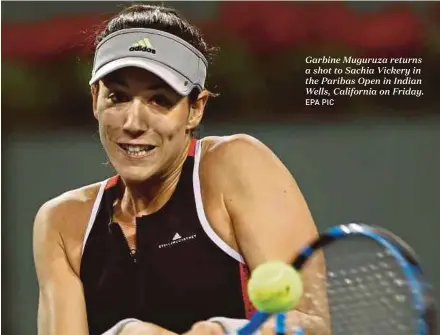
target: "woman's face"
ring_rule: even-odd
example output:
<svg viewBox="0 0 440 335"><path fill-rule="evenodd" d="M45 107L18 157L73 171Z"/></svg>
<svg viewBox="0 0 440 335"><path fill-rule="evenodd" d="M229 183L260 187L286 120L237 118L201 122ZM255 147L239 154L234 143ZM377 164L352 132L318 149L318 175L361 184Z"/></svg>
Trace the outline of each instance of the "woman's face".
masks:
<svg viewBox="0 0 440 335"><path fill-rule="evenodd" d="M100 139L111 163L119 174L125 181L135 183L142 182L156 175L166 173L181 156L193 129L199 124L207 98L206 90L202 92L195 103L190 104L188 97L182 97L157 76L148 71L137 68L124 68L108 75L100 82L98 89L92 90L94 105L94 112L99 124Z"/></svg>

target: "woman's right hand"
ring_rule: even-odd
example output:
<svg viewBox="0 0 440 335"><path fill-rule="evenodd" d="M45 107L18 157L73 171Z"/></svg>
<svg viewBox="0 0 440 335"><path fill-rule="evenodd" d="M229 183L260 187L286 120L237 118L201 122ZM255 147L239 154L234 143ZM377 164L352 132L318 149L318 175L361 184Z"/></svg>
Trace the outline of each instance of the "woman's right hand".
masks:
<svg viewBox="0 0 440 335"><path fill-rule="evenodd" d="M119 332L119 335L177 335L177 334L156 325L150 323L139 321L134 321L129 323L121 330L123 331Z"/></svg>

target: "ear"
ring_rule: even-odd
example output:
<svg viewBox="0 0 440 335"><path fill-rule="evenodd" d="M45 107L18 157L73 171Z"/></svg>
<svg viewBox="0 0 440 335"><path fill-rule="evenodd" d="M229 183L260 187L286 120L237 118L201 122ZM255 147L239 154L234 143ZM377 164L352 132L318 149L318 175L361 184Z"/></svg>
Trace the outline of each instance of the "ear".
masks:
<svg viewBox="0 0 440 335"><path fill-rule="evenodd" d="M188 119L187 128L189 130L195 129L200 123L203 116L205 107L207 103L209 96L209 92L206 90L202 90L204 91L200 92L196 100L191 104L190 105L190 111Z"/></svg>
<svg viewBox="0 0 440 335"><path fill-rule="evenodd" d="M98 119L97 106L97 102L99 90L99 83L98 83L91 86L91 93L92 97L93 113L95 118Z"/></svg>

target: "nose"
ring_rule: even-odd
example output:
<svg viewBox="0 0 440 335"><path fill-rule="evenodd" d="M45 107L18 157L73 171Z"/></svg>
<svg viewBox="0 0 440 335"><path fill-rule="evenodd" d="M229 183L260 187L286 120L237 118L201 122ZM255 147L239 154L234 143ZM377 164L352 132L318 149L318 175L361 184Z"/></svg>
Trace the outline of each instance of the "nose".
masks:
<svg viewBox="0 0 440 335"><path fill-rule="evenodd" d="M134 100L128 109L126 114L126 118L123 127L123 131L131 136L135 138L140 136L148 130L147 114L142 102L138 100Z"/></svg>

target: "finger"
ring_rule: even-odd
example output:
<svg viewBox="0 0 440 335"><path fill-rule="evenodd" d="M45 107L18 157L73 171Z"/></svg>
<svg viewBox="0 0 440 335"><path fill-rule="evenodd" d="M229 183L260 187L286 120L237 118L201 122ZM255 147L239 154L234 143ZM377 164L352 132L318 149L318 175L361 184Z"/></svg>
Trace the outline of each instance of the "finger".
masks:
<svg viewBox="0 0 440 335"><path fill-rule="evenodd" d="M266 322L260 329L261 333L261 335L275 335L275 320L272 318Z"/></svg>
<svg viewBox="0 0 440 335"><path fill-rule="evenodd" d="M192 335L224 335L221 326L215 323L206 321L202 321L194 324L189 332Z"/></svg>

